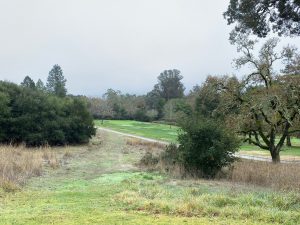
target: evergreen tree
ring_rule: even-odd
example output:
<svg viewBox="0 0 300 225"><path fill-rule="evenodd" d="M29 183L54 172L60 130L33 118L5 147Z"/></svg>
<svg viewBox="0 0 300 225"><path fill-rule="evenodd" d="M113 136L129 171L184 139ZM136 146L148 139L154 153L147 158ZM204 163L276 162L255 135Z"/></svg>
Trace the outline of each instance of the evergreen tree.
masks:
<svg viewBox="0 0 300 225"><path fill-rule="evenodd" d="M36 89L41 91L45 91L46 89L45 85L44 84L41 79L39 79L36 84Z"/></svg>
<svg viewBox="0 0 300 225"><path fill-rule="evenodd" d="M28 76L26 76L21 84L21 86L33 89L35 88L35 84L33 80Z"/></svg>
<svg viewBox="0 0 300 225"><path fill-rule="evenodd" d="M63 72L60 66L56 64L53 67L49 73L49 75L47 79L47 83L46 85L49 92L54 94L60 97L65 97L67 92L67 90L65 86L66 84L66 80L63 75Z"/></svg>

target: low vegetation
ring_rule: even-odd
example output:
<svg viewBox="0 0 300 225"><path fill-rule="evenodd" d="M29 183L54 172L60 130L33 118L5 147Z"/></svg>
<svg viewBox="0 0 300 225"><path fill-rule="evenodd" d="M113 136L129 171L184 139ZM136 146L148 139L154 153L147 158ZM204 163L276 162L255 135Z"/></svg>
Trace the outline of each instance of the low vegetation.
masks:
<svg viewBox="0 0 300 225"><path fill-rule="evenodd" d="M239 140L234 133L230 131L216 121L190 118L183 122L181 131L178 137L179 146L178 149L178 153L175 157L180 163L184 165L187 170L198 171L202 177L211 178L215 176L223 167L230 166L234 162L235 158L234 153L238 151L239 145Z"/></svg>
<svg viewBox="0 0 300 225"><path fill-rule="evenodd" d="M132 146L134 146L151 147L149 148L153 147L155 148L164 149L166 146L167 145L159 142L147 141L146 141L136 138L129 138L126 140L126 144Z"/></svg>
<svg viewBox="0 0 300 225"><path fill-rule="evenodd" d="M230 165L228 164L217 171L215 175L215 180L224 180L235 183L250 185L254 187L266 187L274 190L295 191L300 190L300 164L292 161L288 163L274 164L269 162L240 159L238 159ZM134 146L147 146L145 155L141 159L140 164L141 168L147 171L159 171L172 177L181 179L196 178L203 175L199 169L195 168L186 168L181 160L178 160L179 150L177 146L172 144L164 147L160 145L160 147L148 145L149 142L140 141L138 145L131 145Z"/></svg>
<svg viewBox="0 0 300 225"><path fill-rule="evenodd" d="M223 219L223 224L242 223L249 224L297 224L300 218L299 211L299 205L300 195L295 193L281 194L264 190L256 191L239 186L234 186L207 182L207 183L192 181L183 181L179 182L173 181L166 182L163 178L149 174L143 178L149 180L140 181L140 185L137 181L131 180L131 184L127 186L127 190L120 193L115 196L115 200L122 203L129 211L144 212L148 215L164 215L189 218L210 218L218 225Z"/></svg>
<svg viewBox="0 0 300 225"><path fill-rule="evenodd" d="M236 182L245 183L257 186L261 186L283 190L294 190L292 191L300 190L300 163L289 163L275 164L267 162L248 160L240 160L234 164L232 169L229 173L229 177L231 181Z"/></svg>
<svg viewBox="0 0 300 225"><path fill-rule="evenodd" d="M166 141L172 143L177 143L178 133L179 127L172 125L173 126L157 123L151 123L135 121L111 120L103 120L105 121L96 120L95 123L96 126L102 127L122 132L155 139L160 140ZM298 160L297 156L300 156L300 139L293 136L292 141L293 145L292 147L284 146L281 153L282 155L282 159L287 160L285 159L292 160ZM258 147L252 144L247 144L249 143L242 142L239 150L246 154L253 155L259 155L267 157L270 157L268 151L262 150Z"/></svg>
<svg viewBox="0 0 300 225"><path fill-rule="evenodd" d="M0 224L75 224L205 224L297 224L300 218L300 195L290 188L288 192L268 188L263 184L249 185L254 183L235 178L236 181L229 177L225 180L207 180L186 178L178 179L167 173L158 172L154 170L148 171L146 167L138 167L141 160L151 153L156 156L160 156L165 149L160 146L153 146L134 139L130 139L111 133L102 132L92 139L89 145L65 148L57 148L50 152L56 152L58 160L73 155L67 163L61 163L57 169L45 169L39 178L32 177L27 183L26 188L13 194L0 192L1 219ZM248 167L237 164L241 161L234 164L237 170L247 176ZM42 162L46 159L42 151L37 151ZM254 164L252 168L259 166ZM291 171L296 168L290 167ZM26 153L26 149L21 151ZM258 175L254 173L250 176Z"/></svg>
<svg viewBox="0 0 300 225"><path fill-rule="evenodd" d="M60 164L57 157L57 153L48 148L34 149L29 149L22 146L17 147L11 146L0 146L0 189L7 191L14 191L20 188L20 186L24 185L27 180L32 177L41 175L43 170L43 166L49 166L52 168L58 168Z"/></svg>

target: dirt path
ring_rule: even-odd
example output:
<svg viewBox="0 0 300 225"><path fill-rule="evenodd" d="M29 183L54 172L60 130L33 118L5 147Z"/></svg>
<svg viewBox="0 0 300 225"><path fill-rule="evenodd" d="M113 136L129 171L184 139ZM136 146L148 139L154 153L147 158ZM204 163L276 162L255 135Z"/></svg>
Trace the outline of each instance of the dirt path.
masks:
<svg viewBox="0 0 300 225"><path fill-rule="evenodd" d="M170 143L168 142L162 141L154 139L144 137L136 135L130 134L125 133L109 129L100 127L98 127L98 129L104 131L117 134L123 136L135 138L150 142L153 142L167 145ZM238 158L259 161L272 162L271 158L267 156L261 156L253 155L242 153L236 153L236 155ZM280 161L282 162L280 163L300 163L300 159L299 159L296 157L292 158L288 158Z"/></svg>

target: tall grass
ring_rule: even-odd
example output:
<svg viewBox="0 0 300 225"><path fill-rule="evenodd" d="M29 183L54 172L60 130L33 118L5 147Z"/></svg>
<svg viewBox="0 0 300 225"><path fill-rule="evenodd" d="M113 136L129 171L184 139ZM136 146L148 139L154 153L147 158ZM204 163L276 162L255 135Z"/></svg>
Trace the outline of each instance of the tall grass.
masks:
<svg viewBox="0 0 300 225"><path fill-rule="evenodd" d="M130 138L126 140L126 145L133 146L143 146L155 148L161 149L165 149L166 148L166 144L165 144L158 142L147 141L136 138Z"/></svg>
<svg viewBox="0 0 300 225"><path fill-rule="evenodd" d="M230 173L230 178L232 181L245 183L262 186L276 188L276 189L293 190L300 190L300 163L285 163L275 164L268 162L257 161L249 160L240 160L234 164L232 169Z"/></svg>
<svg viewBox="0 0 300 225"><path fill-rule="evenodd" d="M13 191L19 189L19 187L25 183L28 178L41 175L43 167L43 164L47 164L54 168L58 167L59 163L55 153L48 148L38 149L28 149L23 146L16 147L12 146L0 146L0 188L6 191Z"/></svg>
<svg viewBox="0 0 300 225"><path fill-rule="evenodd" d="M237 183L251 184L251 185L271 188L279 190L283 190L296 191L300 190L300 163L282 163L276 164L269 162L249 160L240 159L228 167L224 168L217 174L216 179L226 180ZM149 171L154 171L156 170L170 175L175 178L201 178L201 171L196 171L186 170L183 165L177 162L174 156L177 155L167 149L166 150L155 154L151 151L147 151L140 161L140 166Z"/></svg>

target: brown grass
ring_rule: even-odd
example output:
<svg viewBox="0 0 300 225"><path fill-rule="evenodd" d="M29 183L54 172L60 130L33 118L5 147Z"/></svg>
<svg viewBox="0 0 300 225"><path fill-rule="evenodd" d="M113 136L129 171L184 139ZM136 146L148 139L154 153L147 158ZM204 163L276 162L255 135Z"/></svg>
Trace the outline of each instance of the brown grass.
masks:
<svg viewBox="0 0 300 225"><path fill-rule="evenodd" d="M141 159L138 165L141 169L148 171L158 171L162 173L165 173L174 178L184 178L193 177L191 174L187 173L187 172L184 167L184 166L176 162L171 158L166 159L166 157L160 152L153 152L149 150L147 150L143 157Z"/></svg>
<svg viewBox="0 0 300 225"><path fill-rule="evenodd" d="M53 168L57 168L59 165L59 161L57 158L56 153L49 148L35 149L28 149L23 146L16 147L12 146L0 146L0 187L6 191L13 191L19 189L19 187L25 183L28 178L41 175L44 164L48 165Z"/></svg>
<svg viewBox="0 0 300 225"><path fill-rule="evenodd" d="M139 139L135 138L131 138L126 140L126 145L135 146L141 146L150 147L154 148L165 149L166 145L166 144L161 143L157 142L146 141Z"/></svg>
<svg viewBox="0 0 300 225"><path fill-rule="evenodd" d="M272 187L277 189L290 190L300 190L300 164L294 163L286 163L274 164L269 162L265 162L249 160L240 160L234 164L232 169L230 173L230 180L237 182L245 183L262 186L268 187Z"/></svg>
<svg viewBox="0 0 300 225"><path fill-rule="evenodd" d="M216 179L225 180L238 183L250 184L256 186L267 187L282 190L300 190L300 163L283 163L275 164L268 162L249 160L242 159L235 162L232 166L224 168L217 174ZM201 173L198 171L189 171L185 170L184 166L179 164L176 160L172 158L172 153L166 150L160 154L154 154L153 152L147 151L145 155L141 158L139 166L143 169L150 171L159 171L170 175L175 178L194 178L201 177Z"/></svg>

